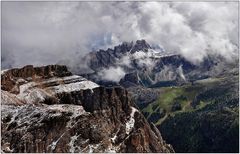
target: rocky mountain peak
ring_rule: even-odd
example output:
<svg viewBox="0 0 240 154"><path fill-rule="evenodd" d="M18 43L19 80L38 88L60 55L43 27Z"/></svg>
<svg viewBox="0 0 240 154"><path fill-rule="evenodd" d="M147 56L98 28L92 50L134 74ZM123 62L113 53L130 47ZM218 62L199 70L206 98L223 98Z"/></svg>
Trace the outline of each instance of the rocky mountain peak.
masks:
<svg viewBox="0 0 240 154"><path fill-rule="evenodd" d="M146 40L137 40L134 44L133 40L132 42L123 42L123 43L119 45L114 47L114 51L124 53L128 52L133 53L137 51L148 51L146 50L151 49L151 47L147 42Z"/></svg>
<svg viewBox="0 0 240 154"><path fill-rule="evenodd" d="M123 42L123 43L119 45L114 47L113 49L101 50L95 52L91 52L85 57L82 60L86 62L89 67L93 70L96 71L103 68L107 68L116 65L117 61L125 56L130 55L128 54L132 55L137 52L145 52L151 51L148 49L152 49L150 45L144 40L138 40L134 43L135 42ZM82 72L81 70L78 71Z"/></svg>
<svg viewBox="0 0 240 154"><path fill-rule="evenodd" d="M133 53L137 51L148 51L146 50L151 49L151 46L144 40L137 40L133 47L131 51Z"/></svg>
<svg viewBox="0 0 240 154"><path fill-rule="evenodd" d="M76 152L142 152L174 152L171 145L166 144L161 135L154 125L150 125L130 98L128 93L123 87L117 87L105 88L80 76L72 75L65 66L49 65L50 66L38 67L27 66L22 68L5 71L1 76L4 80L1 92L2 116L2 127L1 131L3 152L19 152L23 153L28 152L32 153L53 152L63 153Z"/></svg>

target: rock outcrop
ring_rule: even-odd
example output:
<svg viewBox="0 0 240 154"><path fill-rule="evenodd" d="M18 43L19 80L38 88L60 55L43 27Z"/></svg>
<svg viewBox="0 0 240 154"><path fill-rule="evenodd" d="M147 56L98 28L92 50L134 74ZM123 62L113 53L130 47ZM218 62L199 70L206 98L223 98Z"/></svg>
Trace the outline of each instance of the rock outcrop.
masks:
<svg viewBox="0 0 240 154"><path fill-rule="evenodd" d="M127 91L120 87L105 88L80 76L72 75L65 66L51 65L50 66L40 67L27 66L20 69L13 69L2 72L1 102L2 104L1 115L2 113L1 130L2 139L1 142L3 152L23 153L28 152L36 152L40 153L45 152L56 152L60 153L69 152L160 152L174 152L173 148L163 140L160 133L153 124L150 125L131 100Z"/></svg>
<svg viewBox="0 0 240 154"><path fill-rule="evenodd" d="M68 71L66 66L58 65L51 65L40 67L33 67L32 65L28 65L20 69L18 68L13 69L2 72L1 79L1 89L4 90L14 93L18 93L19 91L19 85L23 84L25 79L26 82L27 81L37 81L43 79L54 77L59 77L68 76L72 75L72 73Z"/></svg>

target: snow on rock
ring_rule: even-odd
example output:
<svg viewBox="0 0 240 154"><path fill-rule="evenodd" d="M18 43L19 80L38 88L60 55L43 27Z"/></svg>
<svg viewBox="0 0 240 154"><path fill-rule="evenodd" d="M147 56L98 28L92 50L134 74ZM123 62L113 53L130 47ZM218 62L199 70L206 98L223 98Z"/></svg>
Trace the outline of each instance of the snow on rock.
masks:
<svg viewBox="0 0 240 154"><path fill-rule="evenodd" d="M30 103L28 104L43 102L47 97L51 97L47 92L42 89L38 88L32 88L37 84L32 82L31 83L25 84L20 86L20 92L17 96L17 98L21 99L22 100L26 103Z"/></svg>
<svg viewBox="0 0 240 154"><path fill-rule="evenodd" d="M37 88L35 89L34 89L28 93L26 93L28 94L24 96L23 99L26 103L38 103L42 102L48 97L50 96L44 91L38 88Z"/></svg>
<svg viewBox="0 0 240 154"><path fill-rule="evenodd" d="M120 127L116 133L115 133L114 137L111 138L112 143L116 143L115 142L117 138L117 134L119 133L120 129Z"/></svg>
<svg viewBox="0 0 240 154"><path fill-rule="evenodd" d="M18 114L21 109L9 110L8 108L7 110L10 112L12 116L10 121L8 122L11 123L14 121ZM2 108L1 112L2 111L2 117L3 115L2 119L4 116L7 116L3 114L4 113L3 110L5 109L6 110L6 108L4 108L5 106L4 105L0 107ZM9 113L9 115L10 115L10 114Z"/></svg>
<svg viewBox="0 0 240 154"><path fill-rule="evenodd" d="M62 85L54 86L47 89L56 93L69 92L83 90L88 89L92 89L98 87L99 87L99 85L93 82L89 81L83 81L79 82L66 84L60 84Z"/></svg>
<svg viewBox="0 0 240 154"><path fill-rule="evenodd" d="M37 84L34 82L30 82L22 85L20 85L19 90L19 94L17 96L18 99L22 100L26 103L34 103L32 102L36 100L34 99L38 97L42 94L38 94L40 93L35 90L31 88L35 87ZM43 96L42 96L38 99L42 99Z"/></svg>
<svg viewBox="0 0 240 154"><path fill-rule="evenodd" d="M31 88L35 87L36 85L37 87L37 83L35 82L30 82L22 85L20 85L19 89L21 94L23 94L23 93Z"/></svg>
<svg viewBox="0 0 240 154"><path fill-rule="evenodd" d="M47 109L55 111L64 112L71 112L72 114L71 118L75 118L80 115L85 114L89 114L89 112L86 112L83 107L84 106L69 104L53 104L55 105L51 105L47 106Z"/></svg>
<svg viewBox="0 0 240 154"><path fill-rule="evenodd" d="M52 83L56 84L56 86L52 86L44 88L47 91L51 91L49 92L56 93L69 92L83 90L88 89L92 89L98 87L99 87L99 85L80 76L76 75L71 75L73 76L70 76L59 78L54 77L43 81L38 83L35 83L33 82L20 86L20 91L26 91L24 90L31 88L29 87L34 87L42 85L44 85Z"/></svg>
<svg viewBox="0 0 240 154"><path fill-rule="evenodd" d="M106 150L106 151L103 152L105 153L117 153L117 147L115 147L111 144Z"/></svg>
<svg viewBox="0 0 240 154"><path fill-rule="evenodd" d="M20 79L17 79L16 83L26 83L27 81L22 78L18 78Z"/></svg>
<svg viewBox="0 0 240 154"><path fill-rule="evenodd" d="M65 134L64 132L57 140L52 142L48 147L51 148L52 151L55 150L56 146L59 141Z"/></svg>
<svg viewBox="0 0 240 154"><path fill-rule="evenodd" d="M90 144L89 146L88 144L89 152L87 153L93 153L95 151L93 150L99 149L97 148L101 145L99 144Z"/></svg>
<svg viewBox="0 0 240 154"><path fill-rule="evenodd" d="M74 75L65 77L59 78L55 77L38 82L31 82L23 84L19 86L19 93L17 96L18 99L22 100L26 103L37 103L42 102L47 98L51 97L57 93L69 92L83 90L87 89L91 89L95 88L100 86L99 85L84 78L80 76ZM26 82L23 80L19 80L19 82Z"/></svg>
<svg viewBox="0 0 240 154"><path fill-rule="evenodd" d="M62 110L67 110L71 112L72 113L73 113L70 118L70 119L67 124L68 129L69 128L71 128L77 123L73 123L75 119L76 118L81 115L85 114L86 115L91 113L85 111L83 107L83 106L76 105L72 105L66 104L68 105L62 106L59 108ZM57 105L52 105L51 106L52 110L54 106L55 106L56 109L56 106L59 106Z"/></svg>
<svg viewBox="0 0 240 154"><path fill-rule="evenodd" d="M150 49L149 48L147 52L145 51L140 50L136 52L131 55L130 56L134 59L138 59L153 58L159 58L168 57L176 55L175 53L167 53L163 54L162 52L156 50Z"/></svg>
<svg viewBox="0 0 240 154"><path fill-rule="evenodd" d="M135 112L139 112L138 111L136 108L132 107L131 106L132 111L130 115L130 118L128 122L127 120L126 127L126 134L128 135L134 126L135 122L134 116Z"/></svg>
<svg viewBox="0 0 240 154"><path fill-rule="evenodd" d="M70 141L68 145L70 146L70 151L69 149L70 153L74 153L76 149L79 149L79 147L76 147L74 144L76 140L77 140L79 135L76 135L76 134L70 138Z"/></svg>
<svg viewBox="0 0 240 154"><path fill-rule="evenodd" d="M48 83L57 82L55 83L59 82L58 83L62 82L66 83L71 82L78 82L86 80L88 80L80 76L76 75L71 75L73 76L59 77L53 77L49 79L43 81L45 82L42 82L46 84Z"/></svg>
<svg viewBox="0 0 240 154"><path fill-rule="evenodd" d="M10 69L4 69L6 70L1 70L1 75L8 71Z"/></svg>
<svg viewBox="0 0 240 154"><path fill-rule="evenodd" d="M1 118L3 119L9 116L10 114L11 118L11 119L8 123L10 124L15 121L16 117L17 117L21 114L24 107L25 107L24 105L20 106L6 105L1 105ZM17 121L18 124L21 122Z"/></svg>
<svg viewBox="0 0 240 154"><path fill-rule="evenodd" d="M111 140L114 144L117 137L117 135L116 133L112 139L111 137Z"/></svg>

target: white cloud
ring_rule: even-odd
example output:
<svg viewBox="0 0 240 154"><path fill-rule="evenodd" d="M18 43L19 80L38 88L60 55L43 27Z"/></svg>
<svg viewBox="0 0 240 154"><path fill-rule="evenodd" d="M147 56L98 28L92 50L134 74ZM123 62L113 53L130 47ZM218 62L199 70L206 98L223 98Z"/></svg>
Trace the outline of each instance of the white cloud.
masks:
<svg viewBox="0 0 240 154"><path fill-rule="evenodd" d="M56 63L60 60L65 59L77 59L76 57L81 56L93 49L104 48L119 44L124 41L134 41L138 39L146 39L150 44L159 45L167 51L180 53L192 62L197 63L203 59L207 54L218 54L223 56L230 60L237 55L238 33L238 13L237 2L175 2L168 3L166 2L2 2L2 52L9 52L12 54L5 54L3 65L7 67L8 59L13 61L11 66L20 66L28 64L40 65L45 64ZM15 55L12 57L6 57L9 55Z"/></svg>
<svg viewBox="0 0 240 154"><path fill-rule="evenodd" d="M123 78L125 74L125 70L124 72L123 68L119 67L109 67L111 68L104 69L98 72L98 77L100 77L100 79L110 81L119 82L121 78Z"/></svg>

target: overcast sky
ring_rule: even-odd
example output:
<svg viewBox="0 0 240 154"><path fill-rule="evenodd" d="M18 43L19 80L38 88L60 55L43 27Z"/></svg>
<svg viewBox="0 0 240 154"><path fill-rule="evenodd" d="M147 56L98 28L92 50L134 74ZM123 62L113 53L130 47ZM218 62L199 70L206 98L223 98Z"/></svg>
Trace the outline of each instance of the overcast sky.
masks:
<svg viewBox="0 0 240 154"><path fill-rule="evenodd" d="M95 49L111 47L125 41L134 41L138 39L144 39L151 44L159 45L167 51L180 53L193 62L200 62L207 54L221 55L230 60L237 55L238 39L238 2L206 2L202 3L198 2L182 2L184 3L176 2L171 3L165 2L2 2L2 68L15 67L20 67L27 64L40 65L53 64L63 59L73 59Z"/></svg>

